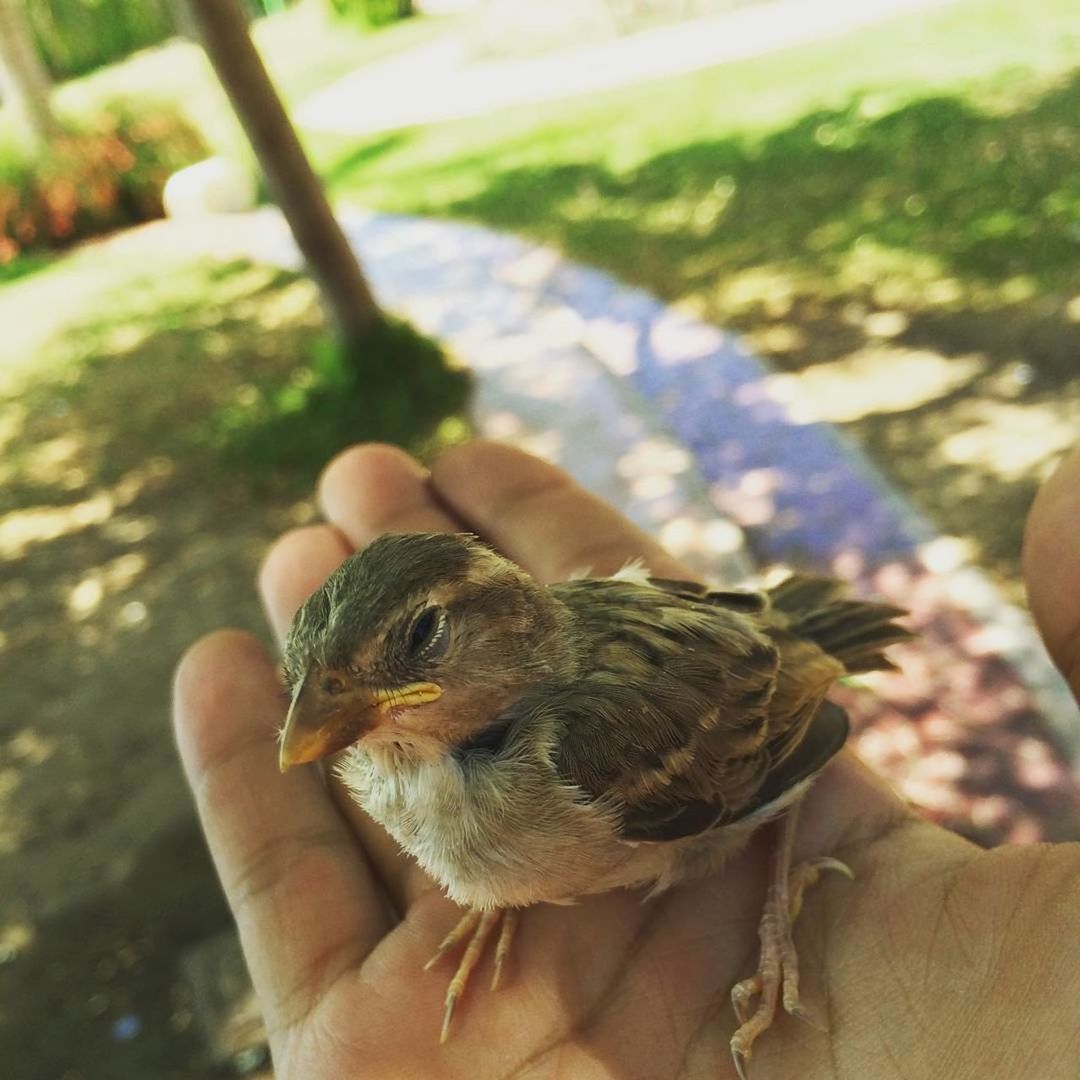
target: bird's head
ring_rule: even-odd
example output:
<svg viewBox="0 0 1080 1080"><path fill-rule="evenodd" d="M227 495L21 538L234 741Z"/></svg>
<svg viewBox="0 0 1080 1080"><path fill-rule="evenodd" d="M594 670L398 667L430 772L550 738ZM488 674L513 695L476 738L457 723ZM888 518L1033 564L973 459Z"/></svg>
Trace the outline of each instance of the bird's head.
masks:
<svg viewBox="0 0 1080 1080"><path fill-rule="evenodd" d="M306 602L295 617L285 645L283 666L293 698L281 737L280 767L320 759L357 743L370 752L433 759L476 736L529 685L546 678L559 663L559 603L526 573L466 534L387 534L344 562Z"/></svg>

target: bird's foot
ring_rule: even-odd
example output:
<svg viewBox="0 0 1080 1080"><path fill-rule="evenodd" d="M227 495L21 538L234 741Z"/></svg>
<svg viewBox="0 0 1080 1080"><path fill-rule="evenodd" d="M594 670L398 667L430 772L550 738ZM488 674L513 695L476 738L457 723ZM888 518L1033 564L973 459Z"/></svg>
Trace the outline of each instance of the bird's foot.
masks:
<svg viewBox="0 0 1080 1080"><path fill-rule="evenodd" d="M473 908L468 911L442 941L433 955L424 966L425 971L430 969L448 952L467 939L468 943L447 989L444 1001L444 1015L440 1036L440 1043L446 1042L457 1003L464 992L473 971L481 959L487 942L494 930L502 923L496 947L491 988L494 992L499 987L505 962L509 953L517 923L518 913L515 909L499 909L488 911Z"/></svg>
<svg viewBox="0 0 1080 1080"><path fill-rule="evenodd" d="M805 890L814 884L825 870L833 870L853 879L854 875L847 865L833 858L824 857L804 862L789 872L790 846L782 841L773 881L769 888L759 930L761 949L758 968L754 975L736 985L731 994L733 1007L740 1024L730 1043L735 1068L741 1080L749 1080L747 1071L753 1042L771 1026L780 1002L786 1012L823 1031L826 1027L807 1011L800 1001L798 959L792 935L793 925L801 909ZM756 1008L751 1007L756 998Z"/></svg>

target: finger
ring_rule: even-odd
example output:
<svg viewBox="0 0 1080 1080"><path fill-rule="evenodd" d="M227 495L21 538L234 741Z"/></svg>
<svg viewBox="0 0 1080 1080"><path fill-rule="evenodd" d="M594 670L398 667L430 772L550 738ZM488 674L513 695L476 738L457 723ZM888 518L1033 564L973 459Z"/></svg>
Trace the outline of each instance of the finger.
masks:
<svg viewBox="0 0 1080 1080"><path fill-rule="evenodd" d="M292 530L284 534L272 545L264 559L258 574L258 588L268 620L279 642L283 642L297 610L351 552L350 545L337 529L329 525L316 525Z"/></svg>
<svg viewBox="0 0 1080 1080"><path fill-rule="evenodd" d="M1080 609L1074 601L1080 594L1080 447L1064 459L1056 471L1038 493L1029 516L1025 532L1023 562L1030 606L1045 640L1049 652L1070 683L1074 693L1080 699Z"/></svg>
<svg viewBox="0 0 1080 1080"><path fill-rule="evenodd" d="M438 496L471 527L542 581L557 581L583 570L600 575L614 572L632 558L642 557L652 575L686 577L689 572L649 537L604 502L584 490L563 471L512 447L478 440L446 451L432 466L432 484Z"/></svg>
<svg viewBox="0 0 1080 1080"><path fill-rule="evenodd" d="M174 722L180 754L217 870L238 926L250 972L272 1032L285 1030L302 1019L336 980L355 969L388 930L388 922L373 876L348 828L327 798L316 773L304 769L278 773L275 730L282 720L284 701L271 660L254 637L226 630L205 638L190 649L177 669L174 691Z"/></svg>
<svg viewBox="0 0 1080 1080"><path fill-rule="evenodd" d="M359 549L386 532L435 532L460 530L462 525L438 505L429 485L429 474L412 457L396 447L380 444L365 444L345 450L324 470L319 489L320 502L327 518Z"/></svg>

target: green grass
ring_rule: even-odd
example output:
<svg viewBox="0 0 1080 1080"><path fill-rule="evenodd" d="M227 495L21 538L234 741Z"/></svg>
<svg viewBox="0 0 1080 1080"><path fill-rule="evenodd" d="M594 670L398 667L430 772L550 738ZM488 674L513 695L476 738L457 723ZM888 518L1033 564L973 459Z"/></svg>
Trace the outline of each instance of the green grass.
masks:
<svg viewBox="0 0 1080 1080"><path fill-rule="evenodd" d="M794 398L841 427L942 532L968 539L975 559L1018 597L1022 522L1040 481L1075 435L1080 397L1080 330L1075 297L1080 291L1080 9L1070 0L962 0L923 14L718 68L577 100L495 112L491 116L388 133L364 142L322 139L313 144L333 194L386 210L471 219L537 238L741 334L748 346L783 372Z"/></svg>
<svg viewBox="0 0 1080 1080"><path fill-rule="evenodd" d="M862 418L843 422L875 458L946 530L965 535L984 527L961 519L976 466L943 458L950 434L979 420L971 403L1007 406L1016 392L1010 371L1021 361L1035 373L1024 385L1024 407L1046 407L1048 432L1069 426L1065 405L1076 386L1076 293L1080 291L1080 127L1080 9L1069 0L961 0L931 12L709 70L574 101L497 111L486 117L381 134L365 140L312 136L309 143L334 195L388 210L470 218L541 239L743 333L757 351L788 371L833 370L827 393L842 393L855 377L849 358L872 368L883 389ZM63 359L37 348L47 327L76 331L108 306L148 302L147 324L173 318L168 297L152 300L175 277L166 262L139 277L88 254L33 268L4 286L14 305L0 353L0 380L32 356L40 372L89 363L90 344ZM279 16L260 26L265 51L287 98L295 99L359 60L415 44L436 31L425 22L406 23L367 37L345 27L308 38ZM228 115L193 46L175 43L63 90L111 95L122 87L180 99L211 127ZM888 347L960 359L936 397L903 412L888 400L898 361L882 344L881 326L889 325ZM1014 492L1014 506L1026 505L1051 452L1024 453L1027 471L979 475L983 489ZM1015 563L1016 527L982 539L989 557ZM219 282L196 282L183 318L204 319L198 296L218 295ZM193 355L215 356L214 334L186 342ZM41 318L29 318L19 298L32 287ZM288 17L318 20L317 9L304 8ZM296 397L283 374L282 392L286 403ZM112 339L99 333L95 348L108 351Z"/></svg>
<svg viewBox="0 0 1080 1080"><path fill-rule="evenodd" d="M369 33L352 24L331 18L322 0L304 0L295 7L254 23L253 36L284 100L290 105L357 68L422 43L444 32L451 21L446 18L415 18ZM170 102L203 132L215 151L247 157L246 143L226 99L199 45L177 38L84 77L67 82L57 89L55 102L60 112L79 118L120 98ZM0 133L3 127L3 116L0 112Z"/></svg>
<svg viewBox="0 0 1080 1080"><path fill-rule="evenodd" d="M1072 71L1080 61L1080 9L1066 0L1038 0L1022 7L1000 0L970 0L879 27L690 75L574 101L500 112L484 118L405 131L360 144L322 136L313 144L333 192L385 209L470 217L537 235L667 296L686 296L714 284L718 275L768 267L829 280L834 287L875 274L909 279L913 288L945 276L998 284L1028 275L1048 286L1071 280L1078 251L1066 227L1080 206L1079 90Z"/></svg>
<svg viewBox="0 0 1080 1080"><path fill-rule="evenodd" d="M189 251L120 244L82 246L62 256L20 256L0 269L0 430L18 431L27 449L49 436L24 420L30 408L48 418L54 397L63 400L66 419L77 398L79 420L107 450L101 468L113 472L141 456L167 453L203 469L219 458L255 471L308 478L338 448L357 438L383 438L419 449L442 417L460 410L466 386L461 372L448 371L422 339L403 341L397 323L388 329L396 357L415 353L418 373L407 396L395 380L355 387L349 373L354 362L371 366L373 357L343 358L326 342L313 286L303 278L197 258ZM115 100L162 102L180 110L219 152L248 157L245 139L199 46L177 39L59 87L56 104L69 117L88 116ZM372 33L329 17L321 0L309 0L254 25L255 37L283 97L291 103L349 71L429 39L446 29L451 20L415 18ZM275 315L279 304L291 310L304 294L302 319ZM0 474L14 476L20 468L12 457ZM191 378L191 358L200 360L199 378Z"/></svg>
<svg viewBox="0 0 1080 1080"><path fill-rule="evenodd" d="M0 294L0 323L12 331L0 340L0 488L0 516L45 498L36 483L24 490L28 478L41 471L42 448L57 440L78 446L85 483L107 484L146 461L165 455L190 477L231 470L257 476L264 486L303 489L329 457L354 440L384 438L422 453L443 419L459 413L468 387L464 374L447 368L437 346L395 322L373 339L371 355L343 358L327 343L314 285L304 276L237 261L193 257L190 252L163 250L147 236L139 243L88 246L6 286Z"/></svg>

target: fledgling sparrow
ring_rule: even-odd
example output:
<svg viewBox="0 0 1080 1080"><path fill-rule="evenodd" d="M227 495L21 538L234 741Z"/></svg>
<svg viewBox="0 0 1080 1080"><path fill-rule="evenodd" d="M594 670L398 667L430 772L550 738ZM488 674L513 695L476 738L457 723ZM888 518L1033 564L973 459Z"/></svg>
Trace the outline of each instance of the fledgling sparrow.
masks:
<svg viewBox="0 0 1080 1080"><path fill-rule="evenodd" d="M764 822L785 813L762 928L762 953L758 973L732 990L740 1025L731 1045L741 1075L755 1038L770 1025L780 996L787 1011L801 1015L791 928L805 888L826 868L851 872L830 858L790 868L795 809L810 782L846 740L847 714L823 698L843 674L893 667L881 650L911 635L892 620L904 612L890 606L840 599L838 581L794 575L766 592L711 591L693 582L653 579L633 564L611 578L582 578L544 587L519 568L466 534L387 534L344 562L297 612L284 649L284 668L293 699L281 736L281 768L341 752L335 771L358 802L468 913L442 943L431 962L467 938L472 940L448 989L442 1035L487 938L502 921L494 968L496 985L514 930L516 909L623 887L650 887L654 892L717 869Z"/></svg>

